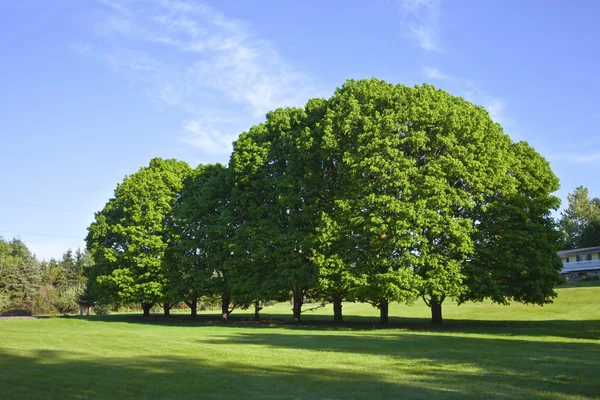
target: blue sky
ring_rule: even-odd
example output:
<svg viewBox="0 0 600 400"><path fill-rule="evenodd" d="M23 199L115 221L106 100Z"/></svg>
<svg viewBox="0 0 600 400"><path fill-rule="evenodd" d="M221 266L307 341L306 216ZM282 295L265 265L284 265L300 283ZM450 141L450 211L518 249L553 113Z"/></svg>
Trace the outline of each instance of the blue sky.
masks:
<svg viewBox="0 0 600 400"><path fill-rule="evenodd" d="M21 237L40 258L58 257L68 248L84 247L86 228L110 197L117 183L156 157L184 159L194 167L200 163L227 162L232 142L239 133L262 120L268 110L281 106L301 106L311 97L331 95L346 79L375 77L409 85L427 82L485 107L515 140L526 140L549 160L562 185L557 195L563 199L578 185L586 185L593 196L600 196L600 111L597 95L600 91L600 27L597 23L600 3L593 1L480 1L464 0L332 1L328 2L116 0L96 1L0 0L0 233L4 238Z"/></svg>

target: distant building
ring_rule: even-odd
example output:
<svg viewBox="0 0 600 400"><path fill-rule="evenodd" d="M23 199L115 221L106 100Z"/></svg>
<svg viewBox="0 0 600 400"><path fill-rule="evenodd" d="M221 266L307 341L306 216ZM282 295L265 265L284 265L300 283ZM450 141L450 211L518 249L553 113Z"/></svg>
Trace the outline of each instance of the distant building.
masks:
<svg viewBox="0 0 600 400"><path fill-rule="evenodd" d="M563 268L560 274L570 280L577 280L581 279L585 276L600 276L600 246L592 247L559 251L558 254L563 263Z"/></svg>

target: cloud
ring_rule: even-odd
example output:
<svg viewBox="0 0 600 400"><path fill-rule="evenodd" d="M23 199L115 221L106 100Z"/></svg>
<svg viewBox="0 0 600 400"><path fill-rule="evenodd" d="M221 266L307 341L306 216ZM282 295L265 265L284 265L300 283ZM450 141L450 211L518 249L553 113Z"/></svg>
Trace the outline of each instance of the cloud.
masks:
<svg viewBox="0 0 600 400"><path fill-rule="evenodd" d="M504 101L498 98L490 97L489 102L486 104L484 106L493 120L498 123L501 123L506 120L505 111L505 105Z"/></svg>
<svg viewBox="0 0 600 400"><path fill-rule="evenodd" d="M321 93L308 75L285 60L269 42L257 37L243 21L231 18L216 10L201 3L179 0L128 0L121 2L103 0L105 14L97 23L95 29L100 44L95 47L85 43L72 44L74 51L100 59L114 71L143 86L150 99L162 108L177 107L190 115L182 124L184 135L180 140L209 152L227 152L231 150L231 140L239 131L231 132L235 123L224 129L219 127L225 119L239 121L247 129L250 121L255 121L274 108L288 106L303 106L306 100ZM231 114L214 119L206 109L231 109Z"/></svg>
<svg viewBox="0 0 600 400"><path fill-rule="evenodd" d="M445 80L450 79L448 78L450 77L443 73L438 69L433 67L422 66L421 68L421 72L423 76L428 79L437 80Z"/></svg>
<svg viewBox="0 0 600 400"><path fill-rule="evenodd" d="M237 138L239 131L235 128L235 124L233 120L227 118L211 117L198 117L200 118L191 119L185 122L183 129L185 133L180 140L185 143L189 144L196 147L202 147L208 154L219 154L231 151L232 142Z"/></svg>
<svg viewBox="0 0 600 400"><path fill-rule="evenodd" d="M512 125L514 121L508 117L506 112L507 106L506 101L497 96L493 96L481 89L472 81L464 81L467 88L463 96L467 100L477 105L483 106L488 112L491 118L496 122L503 125Z"/></svg>
<svg viewBox="0 0 600 400"><path fill-rule="evenodd" d="M439 41L440 0L401 0L399 4L407 35L412 38L417 46L428 52L436 51L438 52L442 51Z"/></svg>

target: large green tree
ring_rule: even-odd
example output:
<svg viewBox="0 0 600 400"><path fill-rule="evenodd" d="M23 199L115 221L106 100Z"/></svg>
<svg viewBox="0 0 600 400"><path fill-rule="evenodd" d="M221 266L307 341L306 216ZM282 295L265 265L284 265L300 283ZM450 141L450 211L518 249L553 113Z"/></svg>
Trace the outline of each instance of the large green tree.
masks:
<svg viewBox="0 0 600 400"><path fill-rule="evenodd" d="M463 272L467 289L460 297L460 301L470 300L480 301L487 297L498 304L507 304L511 301L542 305L550 302L556 295L554 288L558 282L562 264L556 252L561 241L561 233L550 213L560 205L559 199L551 194L559 188L558 180L551 170L548 162L526 143L520 142L512 146L510 174L517 184L517 190L502 190L487 196L474 210L472 219L475 223L475 253L464 263Z"/></svg>
<svg viewBox="0 0 600 400"><path fill-rule="evenodd" d="M239 226L236 230L236 259L250 262L248 271L244 271L240 262L236 262L238 277L247 276L254 287L244 286L247 295L254 291L255 299L267 295L271 298L291 295L293 304L293 319L299 321L306 296L316 294L318 287L318 268L312 256L314 244L314 233L320 217L319 202L323 194L319 192L318 155L314 137L315 125L322 115L322 100L313 100L303 109L293 108L281 109L268 113L266 121L241 134L235 144L230 163L234 185L232 194ZM265 285L258 283L261 279L269 283Z"/></svg>
<svg viewBox="0 0 600 400"><path fill-rule="evenodd" d="M232 244L233 228L230 181L227 168L219 164L213 165L201 165L186 179L184 189L174 208L172 221L173 241L166 270L170 288L180 295L191 309L192 315L196 315L197 299L202 296L220 297L222 306L222 318L227 319L230 313L233 299L229 279L229 271L233 254Z"/></svg>
<svg viewBox="0 0 600 400"><path fill-rule="evenodd" d="M498 124L494 123L484 109L428 85L417 87L394 86L375 79L347 82L328 102L328 108L321 125L325 131L323 142L325 159L331 159L336 168L333 208L323 210L329 249L329 259L339 259L338 268L352 276L359 298L371 302L382 310L382 323L387 320L387 303L392 300L411 302L417 293L431 307L433 323L442 323L442 304L446 298L459 299L470 291L467 264L476 252L480 232L488 227L480 223L478 210L499 207L518 198L520 205L530 211L530 220L519 228L542 232L547 236L540 243L529 241L538 254L550 253L547 257L532 257L528 261L535 264L527 267L538 270L539 279L512 280L503 284L522 294L511 296L516 300L544 304L553 294L551 288L557 280L555 242L547 217L557 200L548 194L556 189L556 179L543 159L533 150L523 150L523 145L514 145ZM520 184L535 175L535 168L543 168L536 178L544 177L535 196L518 196ZM519 268L508 260L498 268ZM523 162L526 157L535 157L536 162ZM484 296L489 297L493 294L489 289Z"/></svg>
<svg viewBox="0 0 600 400"><path fill-rule="evenodd" d="M172 208L183 187L183 182L190 172L189 166L184 162L172 159L166 160L155 157L148 166L129 176L115 189L114 197L108 201L103 210L95 214L95 221L90 225L86 239L87 246L93 255L95 263L94 270L91 274L99 285L99 289L104 293L104 298L113 302L130 303L141 303L145 316L148 316L152 306L157 303L165 303L165 313L168 313L170 299L165 289L166 280L163 272L165 255L169 242L168 220L171 216Z"/></svg>
<svg viewBox="0 0 600 400"><path fill-rule="evenodd" d="M382 81L349 81L329 99L326 112L319 125L322 132L322 173L325 184L324 191L329 198L323 205L317 238L319 245L316 249L322 290L333 294L335 320L341 320L341 298L368 301L381 310L381 321L386 324L388 317L388 305L390 301L410 301L416 297L416 287L410 265L409 249L412 242L410 215L414 205L401 199L401 195L411 183L407 176L411 162L400 147L397 123L397 113L405 95L403 91Z"/></svg>

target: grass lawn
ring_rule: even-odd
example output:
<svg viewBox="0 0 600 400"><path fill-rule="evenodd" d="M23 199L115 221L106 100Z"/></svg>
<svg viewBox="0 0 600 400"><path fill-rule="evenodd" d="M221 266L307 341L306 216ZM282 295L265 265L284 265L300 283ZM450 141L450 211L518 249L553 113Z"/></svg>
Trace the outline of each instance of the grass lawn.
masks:
<svg viewBox="0 0 600 400"><path fill-rule="evenodd" d="M542 307L515 305L505 307L489 304L444 305L445 328L428 328L429 310L420 303L411 307L396 305L390 308L392 328L382 329L377 326L378 311L367 305L350 303L344 305L346 326L260 324L192 322L180 317L168 321L158 317L148 320L132 315L0 321L0 399L371 399L385 398L576 399L600 398L600 286L592 284L558 289L559 295L554 304ZM263 317L274 320L292 318L288 305L280 304L264 310ZM306 322L332 318L329 306L304 315Z"/></svg>

